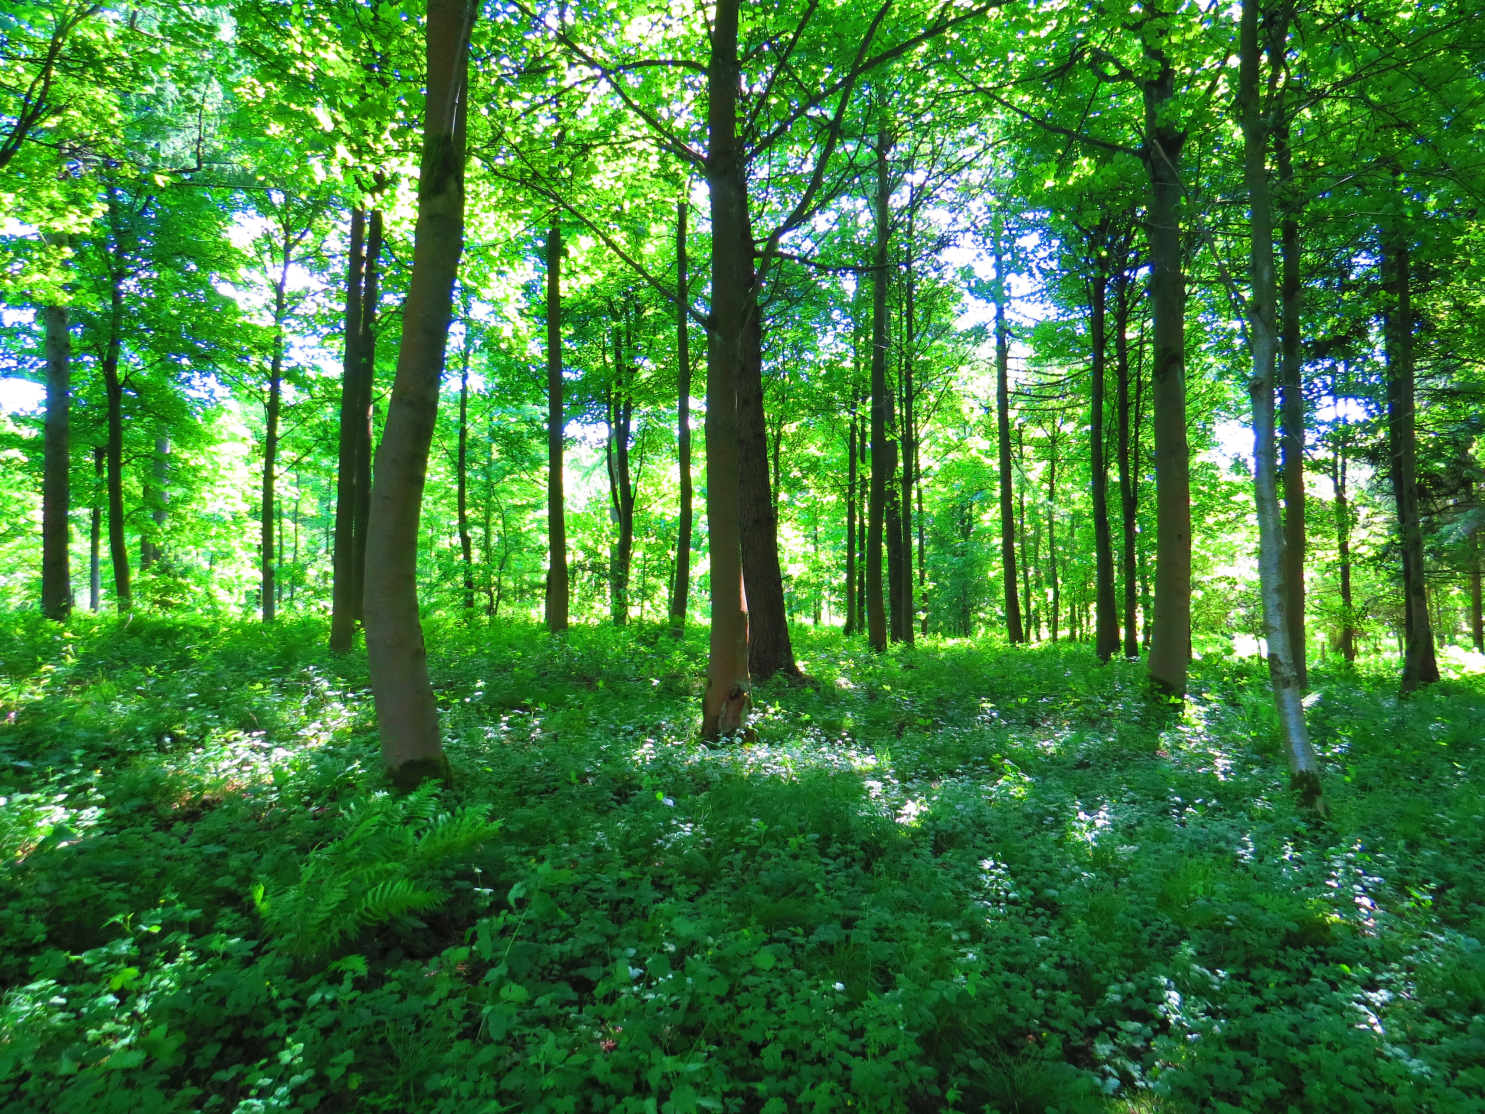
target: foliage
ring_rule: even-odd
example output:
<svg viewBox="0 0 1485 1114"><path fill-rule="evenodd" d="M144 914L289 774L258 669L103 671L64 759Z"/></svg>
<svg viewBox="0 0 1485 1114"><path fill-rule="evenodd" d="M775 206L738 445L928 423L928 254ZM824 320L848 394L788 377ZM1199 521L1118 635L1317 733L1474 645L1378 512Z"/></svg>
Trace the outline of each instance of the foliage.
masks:
<svg viewBox="0 0 1485 1114"><path fill-rule="evenodd" d="M1192 700L1176 720L1146 701L1137 664L1098 666L1084 646L999 649L946 640L876 657L835 633L795 630L807 682L762 689L756 741L709 750L694 739L699 647L652 626L574 629L560 641L524 626L439 623L432 665L457 783L394 799L381 790L362 665L325 655L316 622L216 626L197 619L91 620L63 629L12 614L4 636L3 1016L0 1061L5 1110L818 1110L844 1108L1029 1111L1342 1109L1480 1111L1485 1104L1485 861L1479 767L1485 696L1473 674L1401 703L1379 669L1317 671L1311 716L1327 767L1328 824L1298 814L1284 785L1273 714L1256 663L1212 656L1197 664ZM401 880L428 897L398 903L376 895Z"/></svg>

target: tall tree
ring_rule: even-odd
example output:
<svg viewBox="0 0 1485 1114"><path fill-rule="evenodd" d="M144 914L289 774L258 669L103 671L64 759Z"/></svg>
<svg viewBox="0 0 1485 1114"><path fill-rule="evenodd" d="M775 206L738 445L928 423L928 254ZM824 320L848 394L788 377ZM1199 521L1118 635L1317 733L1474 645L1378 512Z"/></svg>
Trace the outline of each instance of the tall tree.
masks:
<svg viewBox="0 0 1485 1114"><path fill-rule="evenodd" d="M357 418L361 376L364 370L361 358L362 308L365 261L364 247L365 210L355 205L350 218L344 322L343 364L338 437L338 454L334 534L331 628L329 639L331 649L342 652L351 649L355 619L353 560L353 524L355 515L359 437L365 423Z"/></svg>
<svg viewBox="0 0 1485 1114"><path fill-rule="evenodd" d="M889 399L886 371L888 336L887 305L891 186L889 160L891 140L886 130L880 129L876 140L875 243L873 262L873 295L870 379L871 402L870 421L870 459L871 463L866 550L866 597L868 642L873 649L880 651L886 648L888 633L882 578L883 539L890 461L887 445L887 427Z"/></svg>
<svg viewBox="0 0 1485 1114"><path fill-rule="evenodd" d="M688 607L693 511L690 411L691 365L688 326L688 308L690 304L689 279L687 265L687 202L684 198L677 203L676 243L677 271L676 313L677 329L677 431L679 498L676 558L669 614L672 631L679 636L684 630Z"/></svg>
<svg viewBox="0 0 1485 1114"><path fill-rule="evenodd" d="M1007 285L1005 279L1005 257L1002 228L997 217L993 235L995 327L996 349L996 399L1001 557L1007 637L1011 644L1026 642L1018 593L1016 562L1016 536L1014 512L1014 479L1011 454L1009 364L1009 340L1006 316Z"/></svg>
<svg viewBox="0 0 1485 1114"><path fill-rule="evenodd" d="M42 555L42 612L49 619L64 621L71 611L71 593L69 547L70 541L70 446L69 431L71 392L70 371L71 345L68 308L63 305L49 305L41 311L44 325L46 360L46 408L44 433Z"/></svg>
<svg viewBox="0 0 1485 1114"><path fill-rule="evenodd" d="M396 785L410 788L428 777L449 778L450 770L442 746L418 608L416 572L422 499L463 239L465 127L469 41L476 10L471 0L429 0L425 29L427 79L412 276L404 308L402 342L382 439L377 449L368 526L364 609L370 673L384 762Z"/></svg>
<svg viewBox="0 0 1485 1114"><path fill-rule="evenodd" d="M548 449L547 485L547 523L549 560L545 596L545 621L549 632L558 633L567 629L569 618L570 592L567 553L564 476L565 409L561 331L561 263L563 248L561 228L554 224L548 232L545 248L546 282L547 431Z"/></svg>
<svg viewBox="0 0 1485 1114"><path fill-rule="evenodd" d="M1090 396L1090 463L1093 519L1095 542L1095 649L1100 660L1107 662L1120 649L1111 532L1108 511L1107 488L1107 464L1105 458L1106 305L1108 284L1107 265L1107 226L1106 222L1097 235L1089 287L1091 315L1092 377Z"/></svg>

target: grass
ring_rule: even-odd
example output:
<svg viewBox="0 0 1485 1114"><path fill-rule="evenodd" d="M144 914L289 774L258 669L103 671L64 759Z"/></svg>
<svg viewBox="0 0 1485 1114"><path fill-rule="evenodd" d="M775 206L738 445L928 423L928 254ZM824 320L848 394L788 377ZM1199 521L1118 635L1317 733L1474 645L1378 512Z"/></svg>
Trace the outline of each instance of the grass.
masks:
<svg viewBox="0 0 1485 1114"><path fill-rule="evenodd" d="M695 740L705 632L678 643L656 628L579 628L557 641L530 627L440 627L429 636L455 786L394 798L381 783L363 659L331 657L314 622L222 627L191 620L80 620L66 630L14 614L0 617L0 982L0 1111L831 1111L1485 1111L1485 798L1479 760L1485 701L1478 677L1458 677L1405 704L1384 672L1316 672L1311 720L1325 763L1331 818L1317 823L1291 803L1262 677L1251 662L1203 660L1179 717L1146 700L1137 663L1099 667L1085 647L997 648L949 641L876 657L835 633L797 632L808 685L759 687L756 742L709 748Z"/></svg>

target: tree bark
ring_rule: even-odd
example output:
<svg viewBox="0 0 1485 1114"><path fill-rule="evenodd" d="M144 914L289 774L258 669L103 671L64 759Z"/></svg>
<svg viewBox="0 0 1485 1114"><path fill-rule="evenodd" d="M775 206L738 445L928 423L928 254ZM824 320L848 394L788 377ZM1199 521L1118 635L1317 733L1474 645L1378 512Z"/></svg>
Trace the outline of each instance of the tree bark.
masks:
<svg viewBox="0 0 1485 1114"><path fill-rule="evenodd" d="M1333 466L1333 482L1335 490L1335 506L1342 619L1340 638L1340 648L1344 661L1349 664L1354 663L1356 657L1354 616L1351 579L1352 563L1350 548L1351 514L1347 491L1347 472L1346 443L1343 436L1337 443Z"/></svg>
<svg viewBox="0 0 1485 1114"><path fill-rule="evenodd" d="M916 619L914 583L912 492L915 480L913 469L915 439L913 394L914 388L913 368L915 353L915 278L910 256L905 260L903 282L904 320L902 342L902 393L900 439L901 471L900 531L901 601L903 614L899 637L908 645L914 645ZM911 230L908 248L911 252Z"/></svg>
<svg viewBox="0 0 1485 1114"><path fill-rule="evenodd" d="M737 55L739 0L718 0L714 10L708 76L708 150L706 166L713 229L711 335L708 351L707 411L706 415L708 536L710 560L711 622L707 686L703 700L702 738L713 740L744 730L751 702L751 683L748 671L748 599L743 586L737 396L749 307L753 260L742 253L748 226L745 158L736 133L740 69Z"/></svg>
<svg viewBox="0 0 1485 1114"><path fill-rule="evenodd" d="M1008 334L1005 309L1006 293L1001 231L998 222L995 229L994 256L996 275L994 288L997 386L996 392L1001 549L1007 634L1010 644L1026 642L1018 593L1015 546L1016 539L1009 411L1008 353Z"/></svg>
<svg viewBox="0 0 1485 1114"><path fill-rule="evenodd" d="M679 508L675 573L669 612L671 630L678 637L683 633L686 621L689 595L691 548L693 525L693 500L690 415L691 368L688 323L689 301L689 282L687 264L687 202L683 199L677 204L677 358L678 362L677 423L679 486Z"/></svg>
<svg viewBox="0 0 1485 1114"><path fill-rule="evenodd" d="M100 496L104 493L106 448L96 446L94 453L95 484L90 517L90 611L96 614L101 608L101 553L102 507Z"/></svg>
<svg viewBox="0 0 1485 1114"><path fill-rule="evenodd" d="M262 482L260 532L260 568L261 574L260 601L262 621L271 623L276 617L276 569L274 540L276 485L276 472L281 402L287 284L290 264L292 243L290 231L286 225L284 232L283 255L279 280L275 286L273 342L265 416L264 466Z"/></svg>
<svg viewBox="0 0 1485 1114"><path fill-rule="evenodd" d="M1129 270L1122 269L1116 281L1115 306L1116 402L1118 425L1118 478L1120 494L1122 537L1121 561L1124 599L1123 653L1126 658L1135 659L1140 655L1137 625L1137 490L1131 439L1131 408L1128 342L1129 297L1131 282Z"/></svg>
<svg viewBox="0 0 1485 1114"><path fill-rule="evenodd" d="M547 511L549 566L546 583L545 618L547 629L554 634L566 630L569 624L570 588L565 523L564 453L565 422L561 340L561 271L562 239L560 228L553 226L548 233L546 244L546 299L548 472L547 477Z"/></svg>
<svg viewBox="0 0 1485 1114"><path fill-rule="evenodd" d="M428 675L425 646L418 610L416 572L421 505L451 316L453 288L462 251L464 216L465 103L469 35L476 10L470 0L429 0L426 25L427 95L420 169L412 276L404 308L402 340L383 436L377 450L368 526L364 609L370 674L385 765L398 787L412 788L428 776L448 779L450 771L441 743L436 705Z"/></svg>
<svg viewBox="0 0 1485 1114"><path fill-rule="evenodd" d="M1485 608L1482 608L1482 577L1480 556L1477 551L1472 558L1470 572L1470 616L1472 643L1475 653L1485 653Z"/></svg>
<svg viewBox="0 0 1485 1114"><path fill-rule="evenodd" d="M1385 293L1384 332L1387 368L1387 414L1391 474L1402 554L1402 573L1405 607L1405 646L1401 690L1404 696L1439 680L1426 593L1422 521L1416 481L1416 424L1413 325L1410 296L1410 250L1402 233L1391 229L1382 235L1382 276Z"/></svg>
<svg viewBox="0 0 1485 1114"><path fill-rule="evenodd" d="M607 428L606 461L610 484L613 517L619 531L611 556L610 577L612 622L617 626L627 625L628 616L628 594L633 541L633 514L635 498L629 459L633 404L629 379L626 375L628 355L627 332L616 317L614 335L614 384L609 390L606 405Z"/></svg>
<svg viewBox="0 0 1485 1114"><path fill-rule="evenodd" d="M1059 633L1061 590L1057 565L1056 536L1056 519L1057 501L1056 488L1057 466L1057 437L1051 439L1048 466L1048 494L1047 523L1049 580L1051 592L1049 627L1051 642L1058 642ZM1073 613L1074 640L1076 638L1076 609Z"/></svg>
<svg viewBox="0 0 1485 1114"><path fill-rule="evenodd" d="M470 321L467 314L464 323L464 336L461 354L459 418L457 452L457 481L456 504L457 526L464 569L463 578L464 594L463 605L467 613L474 609L474 575L472 539L469 529L467 506L468 483L467 478L468 378L471 343L470 338Z"/></svg>
<svg viewBox="0 0 1485 1114"><path fill-rule="evenodd" d="M132 609L129 561L125 533L122 480L123 419L122 412L122 386L118 370L123 322L122 273L116 270L111 274L109 333L102 367L105 385L108 436L106 445L109 549L113 572L117 610L122 614Z"/></svg>
<svg viewBox="0 0 1485 1114"><path fill-rule="evenodd" d="M855 634L858 628L856 581L856 508L858 473L857 444L858 406L853 384L848 431L848 464L845 543L845 573L847 605L844 634L848 636Z"/></svg>
<svg viewBox="0 0 1485 1114"><path fill-rule="evenodd" d="M871 414L870 418L871 466L865 569L868 641L872 649L879 651L886 649L888 633L882 578L883 536L888 478L887 426L888 390L886 380L888 252L890 236L890 217L889 136L883 131L878 134L876 157L877 180L874 206L876 226L876 240L873 263L873 311L871 369Z"/></svg>
<svg viewBox="0 0 1485 1114"><path fill-rule="evenodd" d="M745 328L743 332L737 396L737 418L740 465L741 550L746 594L749 607L749 671L755 679L764 680L779 672L796 677L799 673L792 650L777 542L777 513L769 476L769 455L762 380L762 323L752 262L753 244L749 223L745 218L738 252L745 261L747 284L744 293Z"/></svg>
<svg viewBox="0 0 1485 1114"><path fill-rule="evenodd" d="M1248 326L1253 368L1249 384L1254 436L1254 490L1259 532L1259 577L1272 692L1281 727L1292 783L1305 807L1317 807L1321 797L1319 769L1309 738L1285 613L1284 568L1284 537L1279 505L1275 432L1276 296L1272 211L1267 160L1267 130L1264 124L1259 83L1258 0L1243 0L1241 19L1240 99L1244 142L1244 176L1250 209Z"/></svg>
<svg viewBox="0 0 1485 1114"><path fill-rule="evenodd" d="M885 448L888 487L884 510L884 525L887 575L887 604L889 623L889 637L892 642L903 641L904 616L902 561L902 543L900 505L900 493L896 484L898 448L896 439L888 438Z"/></svg>
<svg viewBox="0 0 1485 1114"><path fill-rule="evenodd" d="M1282 212L1280 223L1280 383L1281 459L1284 508L1284 580L1286 615L1298 683L1302 690L1308 687L1305 608L1306 520L1305 493L1305 412L1302 381L1300 300L1302 253L1293 190L1293 173L1287 123L1275 128L1275 151Z"/></svg>
<svg viewBox="0 0 1485 1114"><path fill-rule="evenodd" d="M357 454L361 430L358 424L357 406L360 398L362 311L364 272L365 211L356 206L351 213L344 321L344 350L339 422L334 543L332 558L332 611L329 644L332 651L345 652L352 647L356 611L352 554L357 482Z"/></svg>
<svg viewBox="0 0 1485 1114"><path fill-rule="evenodd" d="M141 530L140 543L142 571L164 558L163 540L167 518L169 497L168 482L169 441L168 435L162 430L155 438L151 470L146 482L144 504L148 508L151 527L147 530Z"/></svg>
<svg viewBox="0 0 1485 1114"><path fill-rule="evenodd" d="M42 309L47 366L46 377L46 406L43 459L42 584L42 610L47 619L64 622L71 611L70 544L70 446L69 442L71 342L67 306L53 305Z"/></svg>
<svg viewBox="0 0 1485 1114"><path fill-rule="evenodd" d="M1151 186L1147 224L1151 270L1150 282L1153 323L1153 394L1157 532L1153 630L1147 661L1149 676L1157 691L1180 702L1184 698L1190 649L1191 526L1190 522L1189 469L1184 372L1184 321L1185 299L1180 226L1181 187L1177 164L1186 136L1166 120L1174 95L1174 70L1161 48L1147 45L1147 53L1159 70L1143 87L1146 141L1145 160Z"/></svg>
<svg viewBox="0 0 1485 1114"><path fill-rule="evenodd" d="M362 319L359 352L362 369L359 377L355 419L357 431L356 454L355 502L352 529L352 551L351 558L353 619L363 621L366 577L366 556L372 484L373 426L374 422L373 405L376 371L377 323L379 297L380 255L383 242L383 217L381 211L373 209L369 212L362 298Z"/></svg>
<svg viewBox="0 0 1485 1114"><path fill-rule="evenodd" d="M1108 662L1120 648L1111 530L1108 513L1104 423L1106 347L1106 305L1107 279L1104 263L1096 263L1090 287L1092 360L1092 382L1090 412L1090 454L1095 547L1095 648L1100 661Z"/></svg>

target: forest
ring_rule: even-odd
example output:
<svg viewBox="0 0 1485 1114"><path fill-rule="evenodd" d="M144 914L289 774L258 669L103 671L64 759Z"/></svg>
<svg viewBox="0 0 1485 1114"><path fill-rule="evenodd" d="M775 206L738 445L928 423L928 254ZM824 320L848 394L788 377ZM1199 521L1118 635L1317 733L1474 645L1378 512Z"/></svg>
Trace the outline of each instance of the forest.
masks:
<svg viewBox="0 0 1485 1114"><path fill-rule="evenodd" d="M1170 1114L1485 1111L1485 216L1485 25L1461 0L778 0L5 0L0 35L0 1114L340 1112Z"/></svg>

